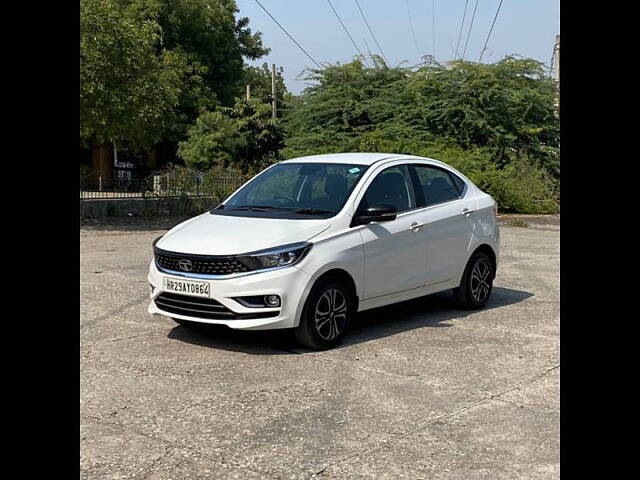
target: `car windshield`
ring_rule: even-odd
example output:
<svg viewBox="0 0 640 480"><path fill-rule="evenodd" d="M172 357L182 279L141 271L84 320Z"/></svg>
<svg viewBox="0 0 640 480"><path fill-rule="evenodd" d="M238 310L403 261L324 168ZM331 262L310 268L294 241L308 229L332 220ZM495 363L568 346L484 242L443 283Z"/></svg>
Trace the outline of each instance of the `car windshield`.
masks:
<svg viewBox="0 0 640 480"><path fill-rule="evenodd" d="M253 179L226 202L211 212L215 214L246 216L255 216L285 218L327 218L335 215L341 210L354 187L367 169L367 165L328 163L281 163L267 170Z"/></svg>

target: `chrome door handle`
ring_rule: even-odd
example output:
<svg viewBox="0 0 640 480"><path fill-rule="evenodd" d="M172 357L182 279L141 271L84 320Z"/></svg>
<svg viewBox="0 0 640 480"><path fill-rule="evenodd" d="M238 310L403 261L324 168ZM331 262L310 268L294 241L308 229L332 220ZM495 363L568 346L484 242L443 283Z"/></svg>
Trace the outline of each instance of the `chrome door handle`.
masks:
<svg viewBox="0 0 640 480"><path fill-rule="evenodd" d="M464 210L463 208L462 215L465 215L463 216L468 217L470 214L474 212L474 210L466 208Z"/></svg>
<svg viewBox="0 0 640 480"><path fill-rule="evenodd" d="M426 224L422 223L415 223L410 226L410 229L415 232L420 231L418 230Z"/></svg>

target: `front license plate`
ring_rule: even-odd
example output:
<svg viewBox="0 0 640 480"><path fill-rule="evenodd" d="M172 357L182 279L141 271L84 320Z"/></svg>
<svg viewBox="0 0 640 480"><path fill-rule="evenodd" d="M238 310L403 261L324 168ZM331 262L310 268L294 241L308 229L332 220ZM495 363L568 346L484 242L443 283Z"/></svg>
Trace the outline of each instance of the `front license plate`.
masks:
<svg viewBox="0 0 640 480"><path fill-rule="evenodd" d="M164 290L170 292L191 296L205 297L210 298L210 284L206 282L193 281L189 280L180 280L164 277L163 280Z"/></svg>

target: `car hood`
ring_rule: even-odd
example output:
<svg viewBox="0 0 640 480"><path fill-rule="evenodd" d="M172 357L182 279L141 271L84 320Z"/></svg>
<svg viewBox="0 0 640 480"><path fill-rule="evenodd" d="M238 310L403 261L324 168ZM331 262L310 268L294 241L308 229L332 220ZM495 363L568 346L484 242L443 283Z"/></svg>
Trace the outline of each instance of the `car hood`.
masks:
<svg viewBox="0 0 640 480"><path fill-rule="evenodd" d="M246 253L298 242L307 241L316 236L330 227L330 222L325 219L309 219L301 220L213 215L207 212L178 225L165 234L156 245L160 249L174 252L207 255L232 255Z"/></svg>

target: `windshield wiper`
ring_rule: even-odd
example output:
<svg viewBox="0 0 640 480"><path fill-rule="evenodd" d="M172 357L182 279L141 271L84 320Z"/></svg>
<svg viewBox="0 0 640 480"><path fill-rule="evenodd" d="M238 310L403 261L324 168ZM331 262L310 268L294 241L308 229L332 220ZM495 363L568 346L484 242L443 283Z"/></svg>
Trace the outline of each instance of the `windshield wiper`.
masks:
<svg viewBox="0 0 640 480"><path fill-rule="evenodd" d="M289 210L286 208L282 207L278 207L266 205L243 205L245 206L231 207L226 207L233 210L254 210L258 211L263 210Z"/></svg>
<svg viewBox="0 0 640 480"><path fill-rule="evenodd" d="M333 214L337 213L333 210L321 208L299 208L301 209L294 210L293 213L302 214L327 214L331 213Z"/></svg>

